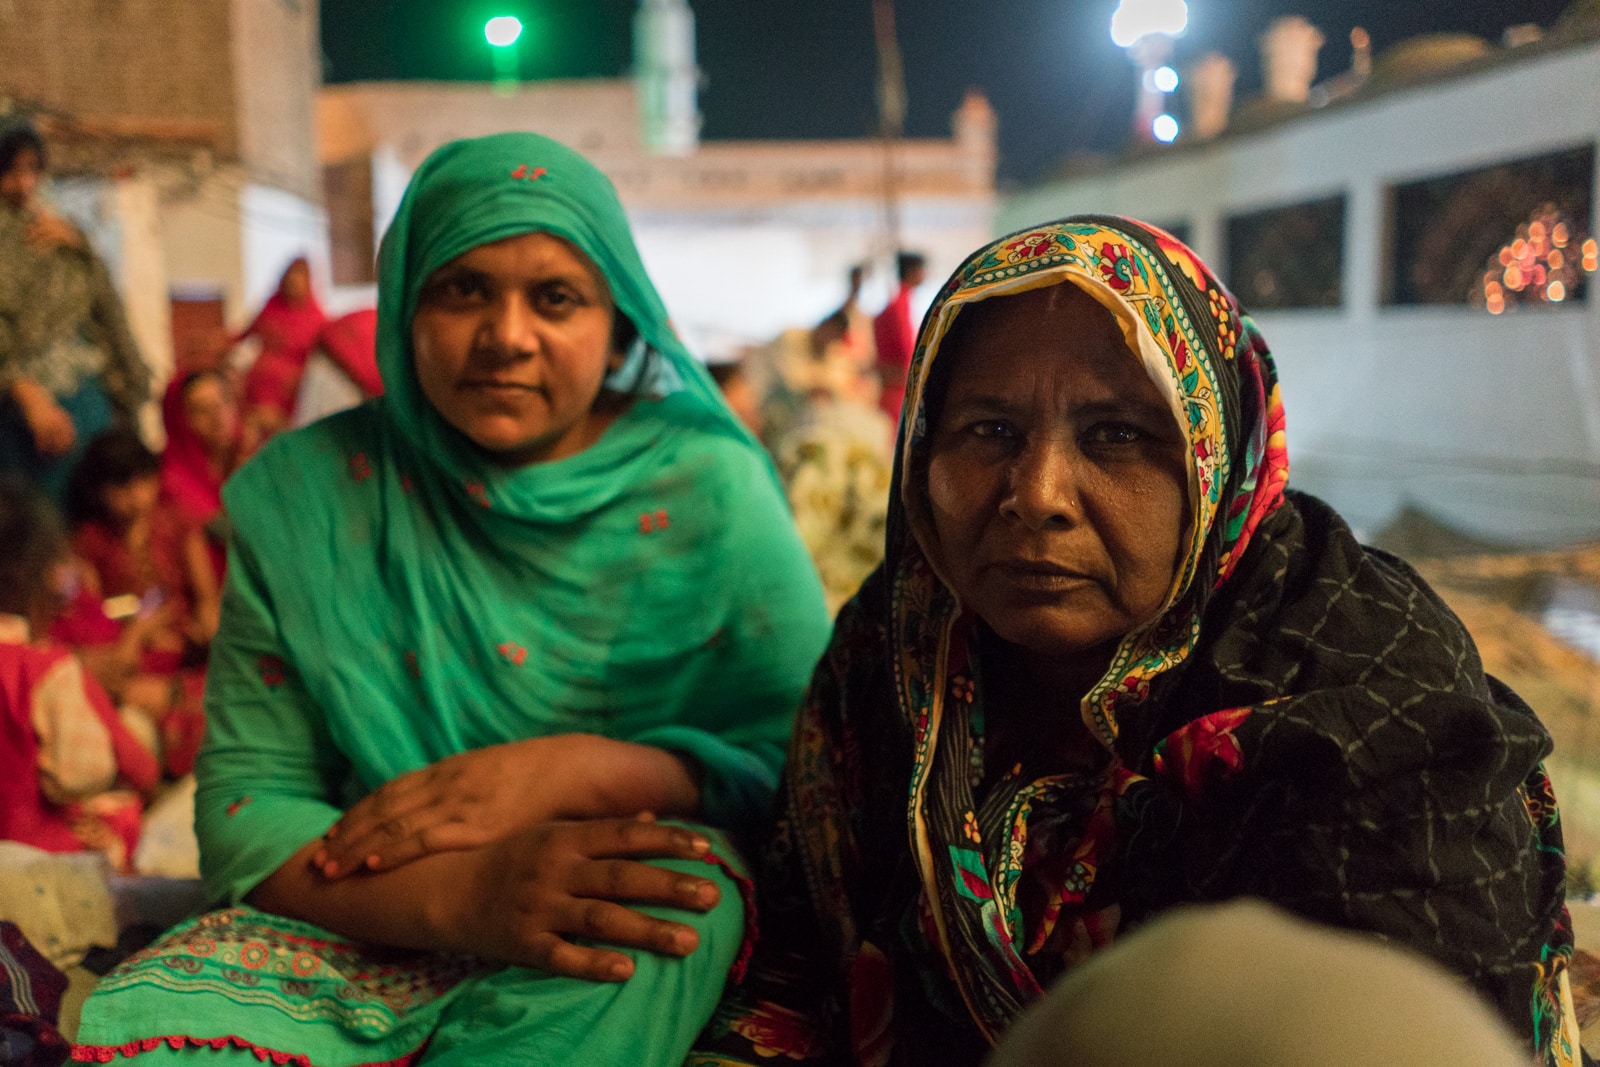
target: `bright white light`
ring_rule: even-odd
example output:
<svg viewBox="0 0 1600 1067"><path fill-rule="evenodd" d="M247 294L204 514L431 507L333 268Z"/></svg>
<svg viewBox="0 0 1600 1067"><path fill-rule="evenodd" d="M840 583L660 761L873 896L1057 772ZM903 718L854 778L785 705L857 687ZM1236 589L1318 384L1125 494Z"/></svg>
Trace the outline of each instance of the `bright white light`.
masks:
<svg viewBox="0 0 1600 1067"><path fill-rule="evenodd" d="M1171 93L1176 90L1179 84L1179 76L1176 70L1169 66L1163 66L1152 72L1152 81L1155 88L1162 93Z"/></svg>
<svg viewBox="0 0 1600 1067"><path fill-rule="evenodd" d="M1181 35L1187 27L1188 13L1186 0L1122 0L1111 20L1111 37L1119 47L1128 48L1142 37L1155 32L1175 37Z"/></svg>
<svg viewBox="0 0 1600 1067"><path fill-rule="evenodd" d="M1179 133L1179 123L1171 114L1161 114L1152 121L1152 132L1155 138L1164 143L1171 143L1176 139Z"/></svg>
<svg viewBox="0 0 1600 1067"><path fill-rule="evenodd" d="M496 47L509 47L519 39L524 26L519 19L513 16L498 16L489 20L485 25L485 36L489 44Z"/></svg>

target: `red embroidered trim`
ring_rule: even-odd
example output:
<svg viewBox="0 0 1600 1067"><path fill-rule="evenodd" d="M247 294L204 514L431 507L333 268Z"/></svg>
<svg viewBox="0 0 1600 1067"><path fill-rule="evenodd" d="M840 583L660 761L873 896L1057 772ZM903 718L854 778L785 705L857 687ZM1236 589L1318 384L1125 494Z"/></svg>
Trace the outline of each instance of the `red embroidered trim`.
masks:
<svg viewBox="0 0 1600 1067"><path fill-rule="evenodd" d="M709 852L702 858L705 862L720 867L738 886L745 909L745 933L738 953L729 973L730 978L735 984L743 982L759 933L754 884L752 880L739 874L727 861L713 852Z"/></svg>
<svg viewBox="0 0 1600 1067"><path fill-rule="evenodd" d="M251 1052L263 1063L270 1063L284 1067L316 1067L305 1055L264 1048L236 1036L213 1038L202 1038L183 1035L171 1035L141 1039L118 1046L73 1045L72 1061L83 1063L112 1063L119 1055L128 1058L166 1046L175 1051L182 1051L186 1048L220 1050L230 1046ZM423 1048L419 1048L398 1059L370 1062L359 1067L408 1067L415 1062Z"/></svg>

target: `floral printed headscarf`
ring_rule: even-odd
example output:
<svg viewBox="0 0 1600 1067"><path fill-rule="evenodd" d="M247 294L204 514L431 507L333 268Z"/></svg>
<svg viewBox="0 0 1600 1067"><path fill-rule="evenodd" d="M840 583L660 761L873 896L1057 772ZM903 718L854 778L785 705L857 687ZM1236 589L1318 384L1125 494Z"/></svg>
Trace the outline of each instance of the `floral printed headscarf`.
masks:
<svg viewBox="0 0 1600 1067"><path fill-rule="evenodd" d="M1157 618L1125 635L1106 673L1082 700L1081 717L1094 740L1113 752L1122 715L1149 699L1153 681L1181 666L1195 647L1209 596L1227 581L1261 521L1281 503L1288 472L1283 416L1275 370L1263 339L1229 292L1185 245L1160 230L1124 218L1079 215L1003 237L974 254L947 281L924 320L912 363L897 456L886 567L893 576L892 645L895 688L915 744L908 814L912 846L927 893L927 932L949 962L972 1014L992 1037L1040 990L1023 958L1017 888L1028 851L1029 824L1062 827L1075 841L1076 862L1065 870L1039 930L1027 931L1030 944L1041 944L1061 906L1086 895L1098 862L1097 833L1109 833L1108 803L1129 773L1112 762L1111 781L1068 774L991 790L981 804L974 796L982 776L982 725L971 684L976 620L938 573L938 551L927 509L928 384L943 341L965 306L1054 284L1076 284L1113 314L1129 349L1167 398L1187 445L1190 529L1167 601Z"/></svg>

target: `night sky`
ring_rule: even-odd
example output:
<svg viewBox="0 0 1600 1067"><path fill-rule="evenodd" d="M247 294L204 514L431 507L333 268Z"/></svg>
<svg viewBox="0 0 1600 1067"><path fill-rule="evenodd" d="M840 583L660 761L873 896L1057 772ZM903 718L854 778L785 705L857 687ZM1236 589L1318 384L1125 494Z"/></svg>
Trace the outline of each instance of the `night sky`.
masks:
<svg viewBox="0 0 1600 1067"><path fill-rule="evenodd" d="M948 136L950 116L969 85L984 89L1000 116L1001 182L1014 185L1038 178L1072 152L1113 150L1123 141L1131 120L1135 82L1130 63L1109 38L1109 21L1117 0L901 0L896 6L909 95L908 136ZM689 0L696 17L706 139L829 138L865 136L875 128L875 61L870 0ZM634 0L322 0L325 79L330 82L399 78L487 79L492 70L481 26L493 14L517 14L528 26L521 47L524 78L618 76L629 69ZM1349 31L1360 24L1370 32L1375 52L1420 32L1470 32L1497 42L1505 27L1522 23L1555 24L1569 0L1461 0L1426 4L1379 0L1189 0L1190 30L1180 42L1175 65L1211 49L1230 55L1240 70L1236 100L1255 92L1261 79L1256 39L1276 16L1299 13L1321 28L1328 41L1320 54L1319 78L1349 66Z"/></svg>

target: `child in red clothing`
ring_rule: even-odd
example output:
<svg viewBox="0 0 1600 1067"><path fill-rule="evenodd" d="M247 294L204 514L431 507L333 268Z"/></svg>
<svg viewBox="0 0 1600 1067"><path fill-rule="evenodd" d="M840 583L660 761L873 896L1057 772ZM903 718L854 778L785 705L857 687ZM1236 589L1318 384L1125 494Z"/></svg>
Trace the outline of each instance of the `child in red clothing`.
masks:
<svg viewBox="0 0 1600 1067"><path fill-rule="evenodd" d="M170 773L186 774L198 743L201 720L197 702L206 649L216 629L220 607L217 576L202 530L172 507L158 507L160 460L131 432L115 431L92 441L69 479L66 500L74 553L82 564L83 588L57 636L95 647L86 660L117 699L144 709L160 727Z"/></svg>
<svg viewBox="0 0 1600 1067"><path fill-rule="evenodd" d="M0 838L55 852L102 849L118 869L126 869L138 839L142 799L160 780L156 759L122 723L107 694L67 648L31 637L45 632L64 603L60 590L69 565L66 537L58 517L43 498L20 482L0 480L0 541L8 550L0 560Z"/></svg>

